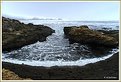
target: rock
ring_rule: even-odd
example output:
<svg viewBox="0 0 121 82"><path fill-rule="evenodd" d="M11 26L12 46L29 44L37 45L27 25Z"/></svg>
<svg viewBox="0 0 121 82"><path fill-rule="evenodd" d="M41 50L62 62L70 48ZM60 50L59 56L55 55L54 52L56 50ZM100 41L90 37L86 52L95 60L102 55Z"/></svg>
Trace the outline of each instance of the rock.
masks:
<svg viewBox="0 0 121 82"><path fill-rule="evenodd" d="M11 71L7 69L4 69L3 67L2 72L2 80L32 80L29 78L25 78L27 79L19 77L18 75Z"/></svg>
<svg viewBox="0 0 121 82"><path fill-rule="evenodd" d="M64 32L67 36L69 33L72 28L73 27L64 27Z"/></svg>
<svg viewBox="0 0 121 82"><path fill-rule="evenodd" d="M78 27L64 27L64 31L65 35L67 35L69 39L70 42L75 42L83 44L95 45L102 46L110 47L114 47L118 46L118 41L113 37L105 34L105 35L101 32L94 30L89 29L87 26L82 26Z"/></svg>
<svg viewBox="0 0 121 82"><path fill-rule="evenodd" d="M105 27L101 29L108 31L112 29L113 28L105 28Z"/></svg>
<svg viewBox="0 0 121 82"><path fill-rule="evenodd" d="M34 43L38 41L45 41L47 36L51 35L54 31L54 30L47 26L41 25L36 25L30 24L32 23L26 24L22 23L17 20L7 18L3 17L2 18L2 50L5 51L9 51L20 48L26 45L28 45Z"/></svg>
<svg viewBox="0 0 121 82"><path fill-rule="evenodd" d="M88 28L88 26L87 25L83 25L79 27L76 26L64 27L64 32L67 36L71 30L71 29L76 28Z"/></svg>
<svg viewBox="0 0 121 82"><path fill-rule="evenodd" d="M96 30L103 33L103 35L107 35L113 37L119 42L119 30L107 30L109 31L101 30Z"/></svg>
<svg viewBox="0 0 121 82"><path fill-rule="evenodd" d="M86 25L82 25L77 28L88 28L88 29L90 28Z"/></svg>

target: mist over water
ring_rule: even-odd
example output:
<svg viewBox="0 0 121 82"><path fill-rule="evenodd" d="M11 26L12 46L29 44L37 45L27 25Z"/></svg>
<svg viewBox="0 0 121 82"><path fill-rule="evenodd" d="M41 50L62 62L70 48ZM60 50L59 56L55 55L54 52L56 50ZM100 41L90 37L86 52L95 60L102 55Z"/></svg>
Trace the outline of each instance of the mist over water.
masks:
<svg viewBox="0 0 121 82"><path fill-rule="evenodd" d="M3 53L2 57L2 61L10 62L15 63L22 64L22 63L34 66L46 66L46 67L58 65L58 66L73 65L77 65L81 66L89 63L93 63L99 61L104 60L110 57L115 53L118 52L118 49L110 49L110 48L103 51L99 49L96 50L96 52L90 47L88 45L84 45L77 43L70 44L67 38L64 37L64 35L63 28L66 26L73 26L88 25L90 29L100 29L107 28L111 30L118 30L119 28L119 23L117 22L100 22L92 21L94 22L78 21L65 21L43 20L45 21L39 20L21 20L21 22L28 23L38 24L42 24L50 27L55 30L55 33L47 37L46 41L42 42L36 42L36 43L25 46L20 49L5 53Z"/></svg>

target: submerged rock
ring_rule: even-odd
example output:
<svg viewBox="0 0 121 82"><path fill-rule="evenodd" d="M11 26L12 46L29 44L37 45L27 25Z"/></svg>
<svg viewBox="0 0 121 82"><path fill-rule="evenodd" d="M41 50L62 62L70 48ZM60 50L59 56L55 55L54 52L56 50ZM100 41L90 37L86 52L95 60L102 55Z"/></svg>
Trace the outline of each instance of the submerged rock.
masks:
<svg viewBox="0 0 121 82"><path fill-rule="evenodd" d="M2 47L3 51L9 51L23 47L23 46L28 45L34 43L38 41L45 41L47 36L51 35L54 31L54 30L49 27L42 25L35 25L28 23L30 24L25 24L20 22L17 20L7 18L3 17L2 18Z"/></svg>
<svg viewBox="0 0 121 82"><path fill-rule="evenodd" d="M69 39L70 42L77 42L83 44L98 45L99 46L100 45L101 46L114 47L118 46L118 42L117 39L111 36L106 34L107 33L104 33L94 30L89 29L88 26L87 26L83 25L85 26L75 27L64 27L64 31L65 35L67 35Z"/></svg>

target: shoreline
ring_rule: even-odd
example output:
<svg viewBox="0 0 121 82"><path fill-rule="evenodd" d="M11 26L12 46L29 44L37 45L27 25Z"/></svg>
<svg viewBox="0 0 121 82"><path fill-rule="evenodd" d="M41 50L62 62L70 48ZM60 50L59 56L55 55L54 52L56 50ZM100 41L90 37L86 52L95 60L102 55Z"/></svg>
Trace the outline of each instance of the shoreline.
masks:
<svg viewBox="0 0 121 82"><path fill-rule="evenodd" d="M9 69L11 71L12 71L20 77L23 78L30 78L34 80L97 80L95 79L100 80L118 80L119 78L119 61L118 63L119 57L119 53L114 54L112 57L111 57L105 60L100 61L95 63L91 63L84 66L55 66L51 67L35 66L31 66L22 64L20 65L11 63L3 62L2 63L2 68Z"/></svg>
<svg viewBox="0 0 121 82"><path fill-rule="evenodd" d="M38 66L31 66L23 64L17 64L6 62L2 62L2 68L6 70L6 69L11 71L16 74L21 78L29 78L35 80L118 80L119 78L119 51L112 56L105 60L99 61L94 63L90 63L83 66L54 66L50 67ZM4 37L2 42L3 44L3 51L7 50L8 51L9 51L20 48L21 47L29 44L34 43L39 40L41 43L41 41L45 41L47 36L52 35L50 34L54 33L54 30L47 26L41 25L34 25L30 23L28 24L20 23L19 21L12 19L4 19L4 26L2 27L3 31L2 30L3 34L2 36ZM82 26L81 28L75 27L72 29L71 30L67 28L63 31L68 35L69 32L69 43L71 39L72 41L82 43L86 41L88 41L84 44L96 43L91 49L98 53L100 54L100 52L95 51L99 49L100 49L105 52L109 46L116 47L114 46L118 47L119 40L118 37L119 34L118 31L104 31L100 30L100 32L94 31L89 29L88 26ZM100 43L101 48L98 48L98 46ZM105 46L105 48L103 47L101 46ZM12 20L12 24L11 22ZM86 35L86 39L85 37ZM93 40L92 38L93 36Z"/></svg>

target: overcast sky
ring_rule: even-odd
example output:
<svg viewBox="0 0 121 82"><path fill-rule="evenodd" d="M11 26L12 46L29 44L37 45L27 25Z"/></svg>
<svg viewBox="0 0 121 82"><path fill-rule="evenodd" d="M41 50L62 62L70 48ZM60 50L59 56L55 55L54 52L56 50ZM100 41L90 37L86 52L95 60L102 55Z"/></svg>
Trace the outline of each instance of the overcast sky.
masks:
<svg viewBox="0 0 121 82"><path fill-rule="evenodd" d="M59 18L71 20L91 20L106 21L115 20L119 20L119 15L120 3L118 2L2 2L2 15L6 15L18 17L22 17L26 18L31 17L44 17L49 18L47 17L54 18Z"/></svg>

